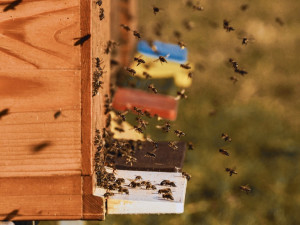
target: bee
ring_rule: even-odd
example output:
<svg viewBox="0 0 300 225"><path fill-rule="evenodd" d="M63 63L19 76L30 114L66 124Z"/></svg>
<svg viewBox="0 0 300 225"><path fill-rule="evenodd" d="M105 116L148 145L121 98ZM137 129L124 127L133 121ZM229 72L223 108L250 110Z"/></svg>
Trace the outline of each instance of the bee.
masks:
<svg viewBox="0 0 300 225"><path fill-rule="evenodd" d="M122 133L126 131L124 129L119 127L115 127L114 129L119 132Z"/></svg>
<svg viewBox="0 0 300 225"><path fill-rule="evenodd" d="M129 185L127 186L134 188L142 186L141 185L141 183L135 181L131 181Z"/></svg>
<svg viewBox="0 0 300 225"><path fill-rule="evenodd" d="M149 39L148 38L147 42L151 48L153 52L157 53L158 52L157 49L156 45L155 45L153 40Z"/></svg>
<svg viewBox="0 0 300 225"><path fill-rule="evenodd" d="M174 29L173 34L175 37L175 38L180 39L182 35L181 32L180 32L176 30L175 31ZM181 42L178 42L178 45L181 47L179 43ZM184 44L183 41L182 43ZM184 47L185 47L185 46L184 45Z"/></svg>
<svg viewBox="0 0 300 225"><path fill-rule="evenodd" d="M144 115L143 111L140 109L136 107L133 107L134 111L138 113L137 114L142 116L143 115Z"/></svg>
<svg viewBox="0 0 300 225"><path fill-rule="evenodd" d="M108 43L107 44L104 52L106 53L104 54L109 54L112 50L114 48L119 45L116 41L110 40L106 42Z"/></svg>
<svg viewBox="0 0 300 225"><path fill-rule="evenodd" d="M170 55L169 54L166 56L158 56L160 57L153 62L155 62L159 60L161 63L162 64L163 63L167 63L167 62L166 58Z"/></svg>
<svg viewBox="0 0 300 225"><path fill-rule="evenodd" d="M230 22L224 19L223 22L223 28L228 32L236 30L233 28L233 27L229 25L230 23Z"/></svg>
<svg viewBox="0 0 300 225"><path fill-rule="evenodd" d="M160 10L161 9L155 6L153 6L153 13L156 15Z"/></svg>
<svg viewBox="0 0 300 225"><path fill-rule="evenodd" d="M147 184L146 187L147 190L151 189L152 190L156 190L157 189L155 185Z"/></svg>
<svg viewBox="0 0 300 225"><path fill-rule="evenodd" d="M191 179L191 175L185 172L182 172L182 176L184 177L189 181Z"/></svg>
<svg viewBox="0 0 300 225"><path fill-rule="evenodd" d="M234 175L232 174L236 174L238 173L234 170L236 169L226 168L225 167L225 171L229 173L230 176Z"/></svg>
<svg viewBox="0 0 300 225"><path fill-rule="evenodd" d="M285 25L284 24L283 20L281 18L277 17L275 18L275 22L279 24L281 26Z"/></svg>
<svg viewBox="0 0 300 225"><path fill-rule="evenodd" d="M248 74L248 72L244 70L239 69L235 69L235 72L238 73L243 76L247 74Z"/></svg>
<svg viewBox="0 0 300 225"><path fill-rule="evenodd" d="M192 142L188 142L188 150L194 150L194 147Z"/></svg>
<svg viewBox="0 0 300 225"><path fill-rule="evenodd" d="M85 41L89 40L91 36L91 34L88 34L80 38L74 38L74 40L78 40L74 43L74 46L78 46L78 45L82 46L83 45Z"/></svg>
<svg viewBox="0 0 300 225"><path fill-rule="evenodd" d="M138 122L140 127L146 129L146 128L149 123L141 118L142 117L136 117L136 119Z"/></svg>
<svg viewBox="0 0 300 225"><path fill-rule="evenodd" d="M183 49L187 46L186 45L184 42L180 41L179 40L178 45L181 49Z"/></svg>
<svg viewBox="0 0 300 225"><path fill-rule="evenodd" d="M248 4L244 4L240 6L240 8L242 11L246 11L248 9L249 5Z"/></svg>
<svg viewBox="0 0 300 225"><path fill-rule="evenodd" d="M176 146L177 142L168 142L168 146L174 150L177 150L178 148L177 144Z"/></svg>
<svg viewBox="0 0 300 225"><path fill-rule="evenodd" d="M129 195L129 190L127 188L119 187L118 192L122 194L125 193L128 195Z"/></svg>
<svg viewBox="0 0 300 225"><path fill-rule="evenodd" d="M227 150L223 149L219 149L219 152L224 155L229 156L229 154Z"/></svg>
<svg viewBox="0 0 300 225"><path fill-rule="evenodd" d="M191 69L191 65L190 67L188 62L187 64L180 64L180 67L184 69L188 69L187 70Z"/></svg>
<svg viewBox="0 0 300 225"><path fill-rule="evenodd" d="M104 12L104 8L100 8L99 17L100 21L102 21L105 17Z"/></svg>
<svg viewBox="0 0 300 225"><path fill-rule="evenodd" d="M149 114L151 113L145 110L144 112L145 116L149 117L147 118L152 118L151 114Z"/></svg>
<svg viewBox="0 0 300 225"><path fill-rule="evenodd" d="M192 78L193 76L193 72L189 72L188 74L188 78Z"/></svg>
<svg viewBox="0 0 300 225"><path fill-rule="evenodd" d="M149 79L153 77L148 73L144 71L143 73L143 77L144 75L146 79Z"/></svg>
<svg viewBox="0 0 300 225"><path fill-rule="evenodd" d="M176 96L175 100L183 99L187 99L187 95L185 93L185 89L180 90L182 91L177 91L177 98Z"/></svg>
<svg viewBox="0 0 300 225"><path fill-rule="evenodd" d="M136 175L135 180L142 180L142 177L141 176L137 176Z"/></svg>
<svg viewBox="0 0 300 225"><path fill-rule="evenodd" d="M123 113L119 112L115 113L118 115L116 116L120 116L119 117L122 121L126 121L126 117L125 116L128 112L129 111L124 111L126 112L121 112Z"/></svg>
<svg viewBox="0 0 300 225"><path fill-rule="evenodd" d="M171 189L170 188L167 188L163 189L159 189L158 192L159 194L166 193L171 193Z"/></svg>
<svg viewBox="0 0 300 225"><path fill-rule="evenodd" d="M144 133L141 127L135 125L134 128L135 131L142 134Z"/></svg>
<svg viewBox="0 0 300 225"><path fill-rule="evenodd" d="M6 108L0 111L0 119L4 116L8 115L9 114L9 110L10 109Z"/></svg>
<svg viewBox="0 0 300 225"><path fill-rule="evenodd" d="M185 133L179 130L174 130L174 134L175 133L177 137L181 138L181 137L185 136Z"/></svg>
<svg viewBox="0 0 300 225"><path fill-rule="evenodd" d="M119 62L117 60L111 59L110 62L111 67L114 66L120 65L119 64Z"/></svg>
<svg viewBox="0 0 300 225"><path fill-rule="evenodd" d="M15 10L15 7L19 5L22 1L23 0L17 0L10 2L3 10L3 12L5 12L9 10Z"/></svg>
<svg viewBox="0 0 300 225"><path fill-rule="evenodd" d="M134 36L139 39L141 38L141 35L138 31L134 30L133 33Z"/></svg>
<svg viewBox="0 0 300 225"><path fill-rule="evenodd" d="M231 82L232 80L234 84L238 81L238 78L234 76L231 76L230 78Z"/></svg>
<svg viewBox="0 0 300 225"><path fill-rule="evenodd" d="M156 158L156 154L152 152L146 152L145 156L144 157Z"/></svg>
<svg viewBox="0 0 300 225"><path fill-rule="evenodd" d="M154 84L150 84L149 86L148 84L148 89L153 90L151 91L156 94L159 92L157 90L154 86Z"/></svg>
<svg viewBox="0 0 300 225"><path fill-rule="evenodd" d="M129 26L123 24L119 25L126 30L128 32L131 30Z"/></svg>
<svg viewBox="0 0 300 225"><path fill-rule="evenodd" d="M99 0L95 3L99 6L103 5L102 4L102 0Z"/></svg>
<svg viewBox="0 0 300 225"><path fill-rule="evenodd" d="M158 148L158 142L153 141L151 138L147 137L146 140L150 142L150 144L151 142L155 150L156 149Z"/></svg>
<svg viewBox="0 0 300 225"><path fill-rule="evenodd" d="M139 57L134 57L134 61L137 61L137 65L135 66L139 66L141 64L145 64L145 60L142 59L141 56Z"/></svg>
<svg viewBox="0 0 300 225"><path fill-rule="evenodd" d="M106 128L108 128L110 126L111 122L111 114L108 114L106 121Z"/></svg>
<svg viewBox="0 0 300 225"><path fill-rule="evenodd" d="M248 184L240 186L240 190L246 192L247 194L252 191L252 190Z"/></svg>
<svg viewBox="0 0 300 225"><path fill-rule="evenodd" d="M168 132L169 132L171 128L170 121L167 121L163 124L165 125L157 125L156 128L161 129L162 129L162 131L167 133Z"/></svg>
<svg viewBox="0 0 300 225"><path fill-rule="evenodd" d="M125 179L123 178L118 178L115 182L119 185L122 185L120 184L125 183Z"/></svg>
<svg viewBox="0 0 300 225"><path fill-rule="evenodd" d="M175 183L169 180L163 180L160 184L160 185L165 186L169 186L176 187Z"/></svg>
<svg viewBox="0 0 300 225"><path fill-rule="evenodd" d="M162 195L163 198L169 200L167 199L171 200L174 200L174 198L171 193L167 193Z"/></svg>
<svg viewBox="0 0 300 225"><path fill-rule="evenodd" d="M45 141L41 143L34 146L33 145L32 151L35 152L39 152L43 150L47 147L51 146L53 144L49 141Z"/></svg>
<svg viewBox="0 0 300 225"><path fill-rule="evenodd" d="M194 27L194 23L193 22L188 20L184 20L183 22L183 26L189 31L193 29Z"/></svg>
<svg viewBox="0 0 300 225"><path fill-rule="evenodd" d="M199 11L203 11L204 9L204 7L199 5L199 1L197 4L198 5L194 5L193 3L192 7L193 9Z"/></svg>
<svg viewBox="0 0 300 225"><path fill-rule="evenodd" d="M95 58L96 62L96 68L100 69L101 70L102 70L101 65L104 61L105 60L102 60L98 57Z"/></svg>
<svg viewBox="0 0 300 225"><path fill-rule="evenodd" d="M231 63L234 69L237 70L239 65L238 64L234 59L230 58L229 59L229 63Z"/></svg>
<svg viewBox="0 0 300 225"><path fill-rule="evenodd" d="M106 192L104 195L105 198L109 198L110 196L114 196L114 193L110 192Z"/></svg>
<svg viewBox="0 0 300 225"><path fill-rule="evenodd" d="M61 110L57 110L59 111L55 112L54 117L56 120L61 114Z"/></svg>
<svg viewBox="0 0 300 225"><path fill-rule="evenodd" d="M135 76L136 72L134 69L128 67L124 67L124 69L128 71L131 75Z"/></svg>
<svg viewBox="0 0 300 225"><path fill-rule="evenodd" d="M222 133L221 136L221 138L225 141L231 142L232 140L230 136L229 138L229 135L225 133Z"/></svg>

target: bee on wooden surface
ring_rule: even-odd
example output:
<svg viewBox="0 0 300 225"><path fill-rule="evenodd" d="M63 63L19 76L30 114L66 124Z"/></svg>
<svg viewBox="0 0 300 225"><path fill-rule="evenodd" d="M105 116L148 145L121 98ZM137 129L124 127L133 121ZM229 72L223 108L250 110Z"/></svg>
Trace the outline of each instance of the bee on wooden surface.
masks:
<svg viewBox="0 0 300 225"><path fill-rule="evenodd" d="M11 2L3 9L3 13L4 12L11 10L15 10L15 7L19 5L22 1L23 0L16 0Z"/></svg>
<svg viewBox="0 0 300 225"><path fill-rule="evenodd" d="M134 30L133 33L134 36L139 39L141 38L141 35L138 31Z"/></svg>
<svg viewBox="0 0 300 225"><path fill-rule="evenodd" d="M233 80L234 85L237 81L238 83L238 78L234 76L232 76L229 78L232 82Z"/></svg>
<svg viewBox="0 0 300 225"><path fill-rule="evenodd" d="M177 31L178 30L174 30L173 33L174 37L178 39L180 39L182 35L181 32ZM181 47L179 44L179 43L178 41L178 45ZM182 41L182 43L183 43L183 42ZM184 47L185 47L185 46L184 45Z"/></svg>
<svg viewBox="0 0 300 225"><path fill-rule="evenodd" d="M98 57L95 58L96 62L96 66L95 64L96 68L97 68L101 70L104 70L101 68L101 64L105 61L102 59L102 60Z"/></svg>
<svg viewBox="0 0 300 225"><path fill-rule="evenodd" d="M153 77L148 73L144 71L143 74L143 76L147 79L149 79Z"/></svg>
<svg viewBox="0 0 300 225"><path fill-rule="evenodd" d="M225 168L225 171L229 173L230 176L234 175L232 174L236 174L238 173L234 170L236 169L229 168Z"/></svg>
<svg viewBox="0 0 300 225"><path fill-rule="evenodd" d="M176 187L175 183L169 180L163 180L160 184L160 185L165 186L169 186Z"/></svg>
<svg viewBox="0 0 300 225"><path fill-rule="evenodd" d="M166 56L158 56L160 57L153 62L160 61L162 65L162 63L167 63L167 62L166 58L170 55L169 54Z"/></svg>
<svg viewBox="0 0 300 225"><path fill-rule="evenodd" d="M187 70L191 69L191 65L190 67L188 62L187 64L180 64L180 67L184 69L188 69Z"/></svg>
<svg viewBox="0 0 300 225"><path fill-rule="evenodd" d="M120 44L115 41L111 40L108 41L107 42L106 47L104 51L105 54L109 54L112 50L114 48Z"/></svg>
<svg viewBox="0 0 300 225"><path fill-rule="evenodd" d="M6 217L3 218L3 221L12 221L14 217L18 216L22 216L22 214L19 214L19 209L15 209L15 210L11 211L7 214L6 215L4 214L5 215L1 214Z"/></svg>
<svg viewBox="0 0 300 225"><path fill-rule="evenodd" d="M105 198L109 198L110 196L114 196L114 193L110 192L106 192L104 195Z"/></svg>
<svg viewBox="0 0 300 225"><path fill-rule="evenodd" d="M185 136L185 133L179 130L174 130L174 134L175 133L177 137L181 138L181 137Z"/></svg>
<svg viewBox="0 0 300 225"><path fill-rule="evenodd" d="M194 27L194 22L188 20L184 20L183 22L183 26L189 31L191 31Z"/></svg>
<svg viewBox="0 0 300 225"><path fill-rule="evenodd" d="M185 89L180 90L182 91L177 91L177 98L176 96L175 100L186 99L187 99L187 95L185 93Z"/></svg>
<svg viewBox="0 0 300 225"><path fill-rule="evenodd" d="M153 90L151 91L156 94L159 92L157 90L154 86L154 84L150 84L149 86L148 84L148 89Z"/></svg>
<svg viewBox="0 0 300 225"><path fill-rule="evenodd" d="M135 131L139 133L143 134L144 132L140 126L136 126L135 124L134 129Z"/></svg>
<svg viewBox="0 0 300 225"><path fill-rule="evenodd" d="M128 189L123 187L119 187L118 192L122 194L124 193L128 195L129 195L129 190Z"/></svg>
<svg viewBox="0 0 300 225"><path fill-rule="evenodd" d="M106 128L108 128L111 124L111 114L108 114L107 118L106 119Z"/></svg>
<svg viewBox="0 0 300 225"><path fill-rule="evenodd" d="M135 76L136 72L134 69L128 67L124 67L124 69L130 73L131 75Z"/></svg>
<svg viewBox="0 0 300 225"><path fill-rule="evenodd" d="M96 4L99 6L103 5L102 4L102 0L98 0L97 2L96 0Z"/></svg>
<svg viewBox="0 0 300 225"><path fill-rule="evenodd" d="M184 42L180 41L177 43L180 48L182 49L186 48L186 44Z"/></svg>
<svg viewBox="0 0 300 225"><path fill-rule="evenodd" d="M56 119L61 116L61 109L59 110L56 112L55 111L54 118Z"/></svg>
<svg viewBox="0 0 300 225"><path fill-rule="evenodd" d="M41 143L34 146L33 145L32 151L36 153L39 152L52 145L52 142L48 141L43 141L45 142L41 142Z"/></svg>
<svg viewBox="0 0 300 225"><path fill-rule="evenodd" d="M184 177L189 181L190 180L192 176L189 174L185 172L182 172L182 176Z"/></svg>
<svg viewBox="0 0 300 225"><path fill-rule="evenodd" d="M163 189L159 189L158 192L159 194L166 193L171 193L171 189L170 188L167 188Z"/></svg>
<svg viewBox="0 0 300 225"><path fill-rule="evenodd" d="M139 115L143 116L144 114L142 110L136 107L133 107L134 111Z"/></svg>
<svg viewBox="0 0 300 225"><path fill-rule="evenodd" d="M156 15L160 10L161 9L155 6L153 6L153 13Z"/></svg>
<svg viewBox="0 0 300 225"><path fill-rule="evenodd" d="M192 142L188 142L188 150L194 150L194 147Z"/></svg>
<svg viewBox="0 0 300 225"><path fill-rule="evenodd" d="M124 24L119 25L125 30L128 32L131 30L130 27Z"/></svg>
<svg viewBox="0 0 300 225"><path fill-rule="evenodd" d="M232 140L230 136L229 138L229 135L225 133L222 133L221 136L222 139L226 142L226 141L231 142Z"/></svg>
<svg viewBox="0 0 300 225"><path fill-rule="evenodd" d="M246 11L249 7L249 5L247 4L242 4L240 7L240 8L242 11Z"/></svg>
<svg viewBox="0 0 300 225"><path fill-rule="evenodd" d="M223 28L228 32L236 30L231 26L230 27L230 22L224 19L223 22Z"/></svg>
<svg viewBox="0 0 300 225"><path fill-rule="evenodd" d="M178 148L177 144L176 146L177 142L173 141L174 142L168 142L168 146L174 150L177 150Z"/></svg>
<svg viewBox="0 0 300 225"><path fill-rule="evenodd" d="M124 129L119 127L115 127L114 129L119 132L122 133L126 131Z"/></svg>
<svg viewBox="0 0 300 225"><path fill-rule="evenodd" d="M144 157L156 158L156 154L152 152L146 152L145 156Z"/></svg>
<svg viewBox="0 0 300 225"><path fill-rule="evenodd" d="M248 74L248 72L244 70L240 69L235 69L235 72L243 76L247 74Z"/></svg>
<svg viewBox="0 0 300 225"><path fill-rule="evenodd" d="M219 149L219 152L224 155L229 156L229 152L227 150L223 149Z"/></svg>
<svg viewBox="0 0 300 225"><path fill-rule="evenodd" d="M248 184L240 186L240 190L246 192L247 194L251 192L252 190Z"/></svg>
<svg viewBox="0 0 300 225"><path fill-rule="evenodd" d="M99 18L101 22L105 17L104 12L104 8L100 8L99 14Z"/></svg>
<svg viewBox="0 0 300 225"><path fill-rule="evenodd" d="M275 18L275 22L279 24L281 26L285 25L284 24L283 20L281 18L277 17Z"/></svg>
<svg viewBox="0 0 300 225"><path fill-rule="evenodd" d="M150 142L150 144L151 142L155 150L156 149L158 148L158 142L153 141L151 138L147 137L146 140Z"/></svg>
<svg viewBox="0 0 300 225"><path fill-rule="evenodd" d="M174 200L174 198L171 193L165 193L167 194L163 194L162 197L165 199L170 200Z"/></svg>
<svg viewBox="0 0 300 225"><path fill-rule="evenodd" d="M4 116L8 115L9 114L9 110L10 109L6 108L0 111L0 119Z"/></svg>
<svg viewBox="0 0 300 225"><path fill-rule="evenodd" d="M85 41L89 40L91 36L91 34L88 34L80 38L74 38L74 40L78 40L74 43L74 46L78 46L78 45L82 46L83 45Z"/></svg>
<svg viewBox="0 0 300 225"><path fill-rule="evenodd" d="M143 56L138 56L140 57L134 57L134 61L138 62L137 63L136 67L137 66L139 66L141 64L145 64L146 63L145 60L144 61L141 57Z"/></svg>

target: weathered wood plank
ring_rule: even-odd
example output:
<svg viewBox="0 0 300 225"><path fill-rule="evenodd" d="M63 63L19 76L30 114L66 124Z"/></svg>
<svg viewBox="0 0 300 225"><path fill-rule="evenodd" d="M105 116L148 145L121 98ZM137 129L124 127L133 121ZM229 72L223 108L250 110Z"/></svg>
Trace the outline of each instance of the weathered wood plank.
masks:
<svg viewBox="0 0 300 225"><path fill-rule="evenodd" d="M80 30L79 26L80 16L79 0L24 0L13 10L2 12L6 5L0 5L0 69L32 69L36 68L41 69L80 69L80 48L74 46L74 38L80 37Z"/></svg>

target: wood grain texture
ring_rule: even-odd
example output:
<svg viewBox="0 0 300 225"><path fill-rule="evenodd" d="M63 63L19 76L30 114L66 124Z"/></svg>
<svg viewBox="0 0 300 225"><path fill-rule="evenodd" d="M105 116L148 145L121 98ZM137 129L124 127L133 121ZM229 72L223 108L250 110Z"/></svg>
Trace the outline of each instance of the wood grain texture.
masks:
<svg viewBox="0 0 300 225"><path fill-rule="evenodd" d="M80 48L73 46L75 38L80 37L79 10L79 0L24 0L13 10L2 12L6 5L0 5L0 70L15 69L15 68L24 69L80 69Z"/></svg>
<svg viewBox="0 0 300 225"><path fill-rule="evenodd" d="M32 176L39 175L41 171L45 176L56 173L60 174L65 171L76 173L80 173L81 169L80 132L80 91L80 71L63 71L43 70L26 70L24 71L0 71L0 105L5 108L9 108L9 114L1 119L0 128L0 177L15 176ZM50 145L38 151L34 150L36 146L45 142ZM53 114L61 108L62 113L56 120Z"/></svg>

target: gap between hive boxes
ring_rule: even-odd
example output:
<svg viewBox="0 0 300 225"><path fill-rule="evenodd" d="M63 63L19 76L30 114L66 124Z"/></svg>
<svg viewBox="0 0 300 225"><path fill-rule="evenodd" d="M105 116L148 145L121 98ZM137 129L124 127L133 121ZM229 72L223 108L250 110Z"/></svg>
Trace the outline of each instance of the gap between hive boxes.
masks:
<svg viewBox="0 0 300 225"><path fill-rule="evenodd" d="M116 178L125 178L125 184L121 185L129 189L129 195L123 194L118 193L118 191L110 191L114 193L114 196L110 196L107 200L107 213L110 214L176 214L183 213L184 209L184 205L187 182L181 173L167 172L154 172L142 171L120 170L116 170L115 173ZM157 190L146 190L145 186L141 187L132 188L128 186L130 182L134 180L136 176L141 176L144 181L149 181L156 186ZM171 189L174 200L167 200L162 198L162 194L158 194L158 189L169 188ZM106 191L105 189L98 187L97 186L93 195L103 197ZM162 186L159 184L164 180L168 180L173 181L176 185L176 187ZM113 171L111 169L107 169L108 173Z"/></svg>

